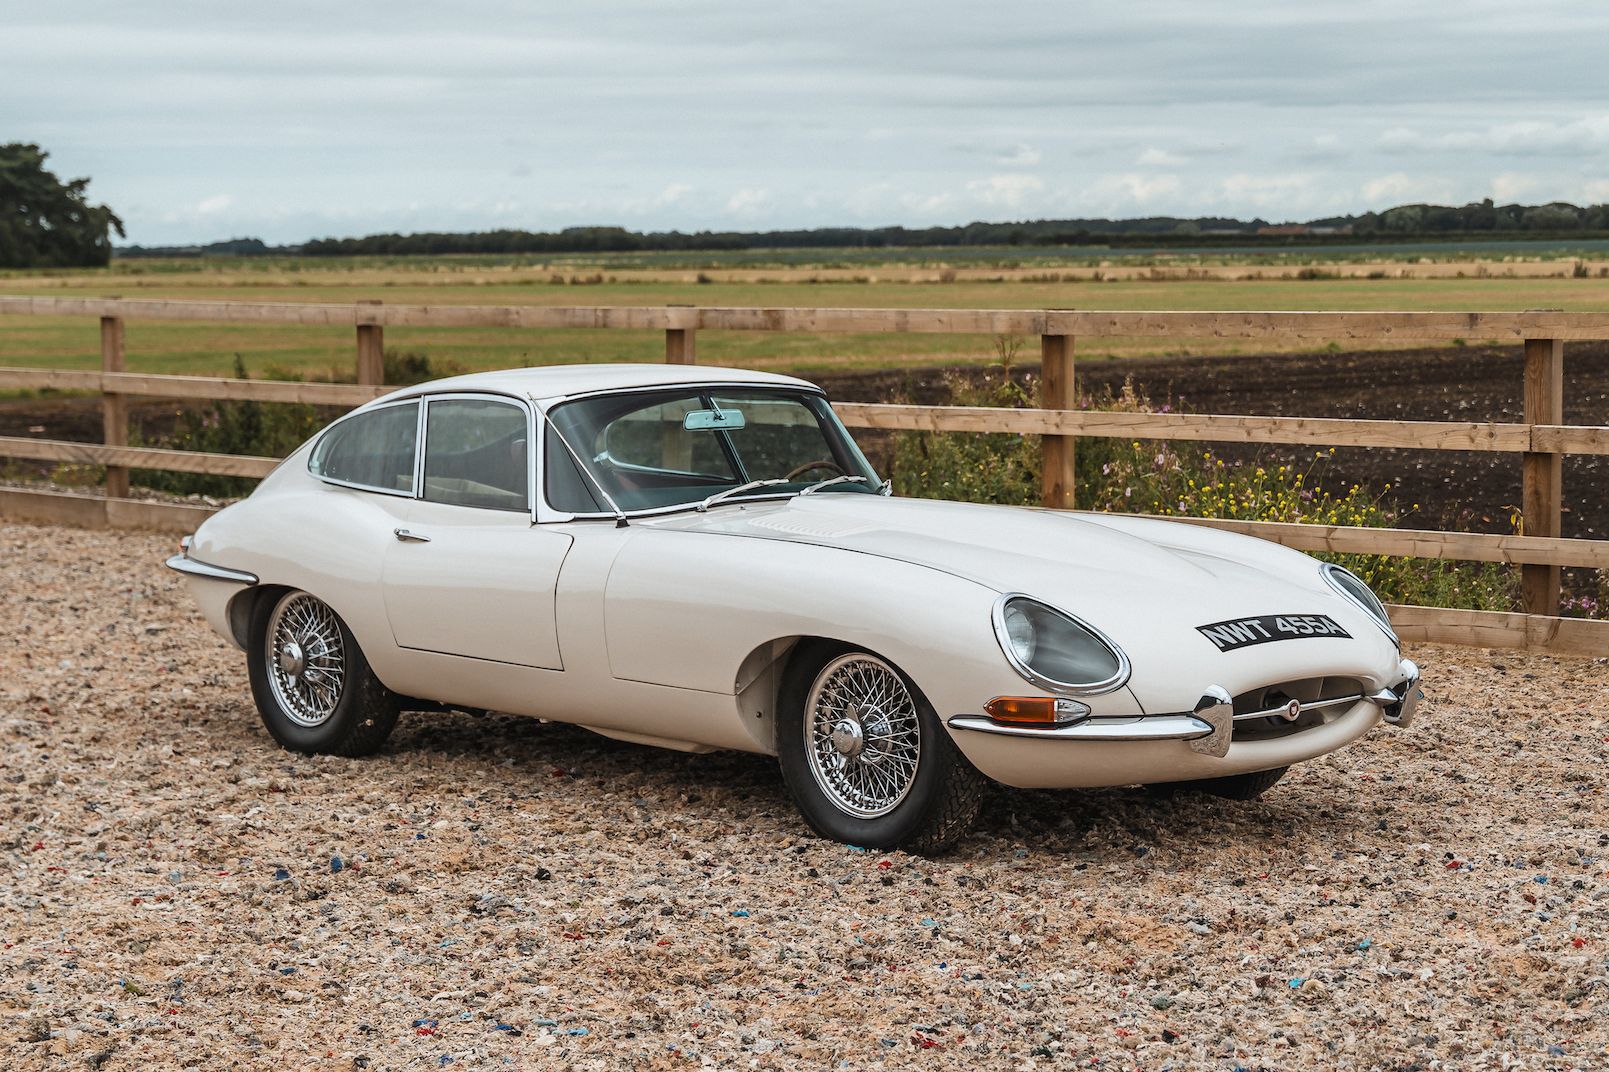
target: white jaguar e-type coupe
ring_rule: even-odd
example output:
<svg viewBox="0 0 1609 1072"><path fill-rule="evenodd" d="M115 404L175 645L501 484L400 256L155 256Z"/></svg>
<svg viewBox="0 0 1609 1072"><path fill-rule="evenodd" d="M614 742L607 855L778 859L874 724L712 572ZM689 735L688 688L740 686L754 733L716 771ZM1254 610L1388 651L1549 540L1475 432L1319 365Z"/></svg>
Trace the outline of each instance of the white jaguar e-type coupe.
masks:
<svg viewBox="0 0 1609 1072"><path fill-rule="evenodd" d="M1382 721L1406 727L1420 697L1418 668L1403 658L1381 603L1350 572L1256 539L1167 521L890 497L818 388L787 376L705 367L614 364L470 374L400 390L337 420L288 458L250 497L207 520L168 565L184 574L211 627L246 651L253 693L268 731L290 750L358 755L378 749L404 710L491 709L576 724L620 740L691 751L728 748L773 754L805 819L820 835L864 846L938 851L967 830L988 778L1023 788L1172 783L1245 800L1272 786L1291 764L1339 749Z"/></svg>

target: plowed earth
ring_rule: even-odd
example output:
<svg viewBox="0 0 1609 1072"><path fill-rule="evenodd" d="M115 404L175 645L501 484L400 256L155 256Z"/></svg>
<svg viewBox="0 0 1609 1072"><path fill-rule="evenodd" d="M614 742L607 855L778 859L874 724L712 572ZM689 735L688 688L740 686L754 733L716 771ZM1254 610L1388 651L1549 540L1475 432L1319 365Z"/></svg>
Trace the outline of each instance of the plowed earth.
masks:
<svg viewBox="0 0 1609 1072"><path fill-rule="evenodd" d="M1082 390L1120 392L1128 379L1157 406L1171 405L1189 412L1389 420L1522 423L1524 354L1518 345L1447 347L1402 350L1078 361L1076 366ZM1495 452L1406 450L1389 448L1340 448L1315 468L1315 448L1203 444L1225 460L1274 462L1312 471L1323 486L1338 493L1362 483L1407 511L1403 526L1508 533L1521 500L1521 455ZM817 378L835 400L888 401L901 397L917 404L945 404L949 397L941 368L821 374ZM1565 423L1609 425L1609 343L1584 342L1565 344ZM1566 456L1563 475L1563 536L1602 539L1609 533L1609 496L1603 492L1609 461L1597 456ZM856 434L886 458L886 438ZM951 373L974 379L985 371L972 366ZM1036 363L1017 366L1018 377L1038 374Z"/></svg>
<svg viewBox="0 0 1609 1072"><path fill-rule="evenodd" d="M515 716L408 715L380 754L357 761L286 754L261 730L247 690L244 656L205 629L178 577L160 567L168 539L0 524L0 1029L11 1068L554 1068L1418 1068L1603 1067L1606 1055L1606 685L1605 664L1438 647L1411 651L1428 670L1428 702L1410 732L1379 729L1343 753L1299 767L1258 802L1153 796L1138 788L1075 792L996 790L973 833L943 859L861 851L812 838L793 810L772 759L733 753L693 756L611 742L583 730Z"/></svg>

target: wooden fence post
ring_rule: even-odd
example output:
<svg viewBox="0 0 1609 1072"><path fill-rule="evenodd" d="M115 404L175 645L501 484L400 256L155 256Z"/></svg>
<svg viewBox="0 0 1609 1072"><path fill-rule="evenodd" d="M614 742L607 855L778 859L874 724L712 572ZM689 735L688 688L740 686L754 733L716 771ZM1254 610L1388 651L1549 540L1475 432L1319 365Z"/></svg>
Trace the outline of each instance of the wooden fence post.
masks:
<svg viewBox="0 0 1609 1072"><path fill-rule="evenodd" d="M1042 335L1041 407L1047 410L1066 410L1076 408L1074 384L1074 337L1070 335ZM1046 508L1069 509L1074 508L1075 476L1075 441L1073 436L1042 435L1042 503Z"/></svg>
<svg viewBox="0 0 1609 1072"><path fill-rule="evenodd" d="M673 364L692 365L696 364L696 333L694 329L667 329L665 333L666 339L666 363Z"/></svg>
<svg viewBox="0 0 1609 1072"><path fill-rule="evenodd" d="M384 384L383 327L380 323L361 324L357 324L357 382L361 385L380 385ZM381 305L381 300L370 299L357 301L357 305Z"/></svg>
<svg viewBox="0 0 1609 1072"><path fill-rule="evenodd" d="M101 317L100 321L102 372L117 373L125 371L125 322L119 317ZM103 442L109 446L128 446L128 417L126 396L120 393L103 392ZM110 466L106 467L105 492L109 498L128 498L131 472L127 466Z"/></svg>
<svg viewBox="0 0 1609 1072"><path fill-rule="evenodd" d="M1527 424L1558 425L1563 423L1563 340L1527 339L1524 344L1524 419ZM1559 537L1561 532L1561 488L1562 454L1527 452L1523 454L1522 516L1524 536ZM1526 614L1557 615L1559 611L1560 569L1559 565L1522 565L1522 609Z"/></svg>

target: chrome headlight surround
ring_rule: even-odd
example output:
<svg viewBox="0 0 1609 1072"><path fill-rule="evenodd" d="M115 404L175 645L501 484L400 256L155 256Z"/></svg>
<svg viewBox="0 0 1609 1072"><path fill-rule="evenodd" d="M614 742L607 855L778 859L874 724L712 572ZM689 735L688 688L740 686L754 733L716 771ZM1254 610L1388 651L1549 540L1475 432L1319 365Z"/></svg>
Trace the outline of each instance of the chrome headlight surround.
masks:
<svg viewBox="0 0 1609 1072"><path fill-rule="evenodd" d="M1401 648L1401 642L1391 625L1388 615L1383 604L1367 585L1344 567L1331 563L1323 563L1320 567L1321 574L1332 589L1365 612L1381 628L1397 647Z"/></svg>
<svg viewBox="0 0 1609 1072"><path fill-rule="evenodd" d="M1010 592L1001 595L992 607L992 620L997 641L1008 662L1024 678L1048 691L1061 694L1094 695L1111 692L1125 685L1131 674L1131 664L1122 649L1101 631L1075 615L1044 601L1022 593ZM1030 603L1064 620L1077 632L1100 647L1117 661L1117 671L1106 679L1092 682L1071 682L1061 681L1036 671L1018 656L1008 626L1006 611L1009 605L1018 601Z"/></svg>

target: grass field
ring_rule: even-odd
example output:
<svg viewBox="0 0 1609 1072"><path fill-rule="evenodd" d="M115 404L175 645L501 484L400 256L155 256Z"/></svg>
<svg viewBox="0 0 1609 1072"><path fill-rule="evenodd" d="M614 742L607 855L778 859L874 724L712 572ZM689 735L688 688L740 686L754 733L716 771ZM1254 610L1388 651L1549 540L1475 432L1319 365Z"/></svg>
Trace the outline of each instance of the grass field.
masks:
<svg viewBox="0 0 1609 1072"><path fill-rule="evenodd" d="M4 274L0 293L347 303L369 297L396 304L655 305L846 307L1159 309L1178 310L1524 310L1609 311L1609 278L1583 278L1326 278L1069 280L1017 270L963 273L952 281L914 281L911 270L859 266L853 279L793 270L730 277L666 270L627 272L558 273L542 266L482 265L423 259L397 264L318 262L292 271L281 265L230 264L139 262L144 271L131 275L126 261L106 272ZM272 362L312 376L351 372L355 357L351 330L290 325L255 326L134 320L127 325L128 369L137 372L228 375L238 352L254 376ZM803 334L702 332L697 342L699 363L802 372L835 367L890 367L994 360L995 340L984 336ZM662 361L663 336L654 332L472 328L391 328L385 345L455 362L471 370L584 361ZM98 327L94 319L0 316L0 365L73 368L99 367ZM1276 350L1293 347L1257 340L1080 338L1079 359ZM1035 360L1037 348L1027 339L1022 359ZM1324 349L1323 340L1300 348Z"/></svg>

